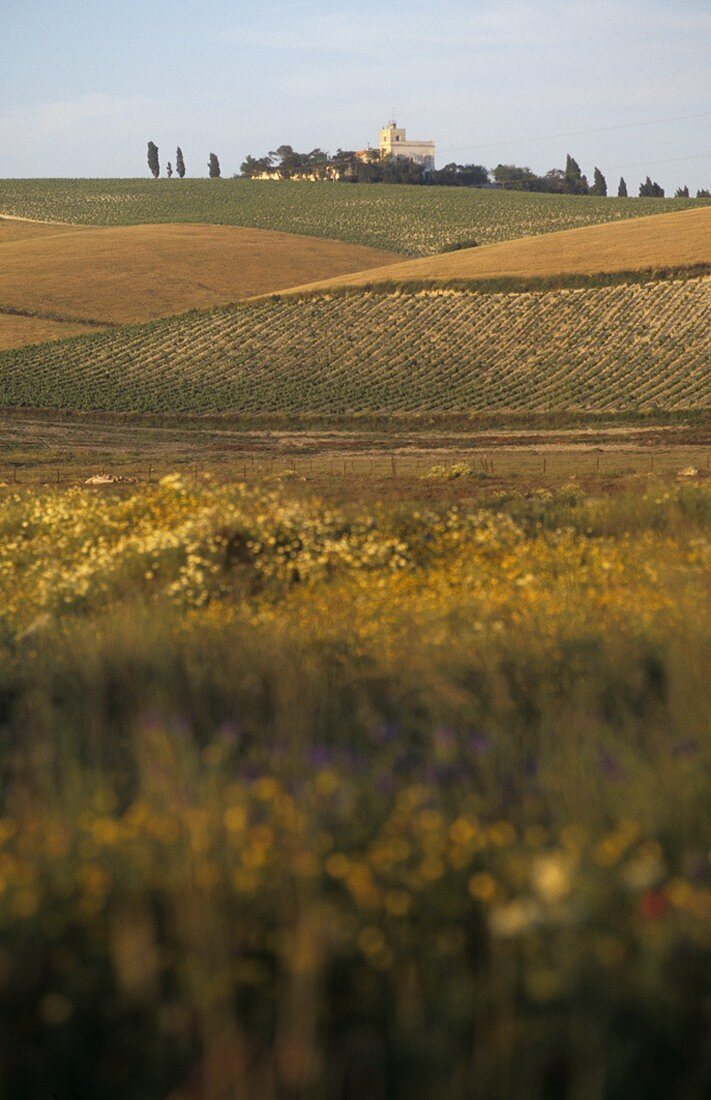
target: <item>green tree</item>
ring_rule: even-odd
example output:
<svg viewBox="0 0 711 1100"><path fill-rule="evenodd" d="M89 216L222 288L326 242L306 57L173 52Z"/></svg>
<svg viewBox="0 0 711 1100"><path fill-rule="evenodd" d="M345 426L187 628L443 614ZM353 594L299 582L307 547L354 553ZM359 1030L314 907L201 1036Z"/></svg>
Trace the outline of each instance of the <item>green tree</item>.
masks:
<svg viewBox="0 0 711 1100"><path fill-rule="evenodd" d="M532 190L537 182L538 178L528 167L521 167L514 165L499 164L494 168L492 173L494 181L505 189Z"/></svg>
<svg viewBox="0 0 711 1100"><path fill-rule="evenodd" d="M208 162L209 178L220 178L221 172L218 156L214 153L210 153Z"/></svg>
<svg viewBox="0 0 711 1100"><path fill-rule="evenodd" d="M166 169L166 173L169 179L172 178L173 174L173 169L170 161L169 163L168 161Z"/></svg>
<svg viewBox="0 0 711 1100"><path fill-rule="evenodd" d="M618 188L618 197L623 198L628 198L628 190L626 182L623 176L620 180Z"/></svg>
<svg viewBox="0 0 711 1100"><path fill-rule="evenodd" d="M275 150L269 152L268 156L274 163L282 178L290 178L296 171L302 167L302 155L296 152L293 147L287 144L282 144Z"/></svg>
<svg viewBox="0 0 711 1100"><path fill-rule="evenodd" d="M274 166L271 157L267 156L260 158L256 158L250 155L248 155L241 165L240 170L242 177L251 178L270 172Z"/></svg>
<svg viewBox="0 0 711 1100"><path fill-rule="evenodd" d="M575 159L568 153L566 160L566 165L564 175L566 193L573 194L588 194L590 190L587 179L582 173L579 165Z"/></svg>
<svg viewBox="0 0 711 1100"><path fill-rule="evenodd" d="M688 185L677 189L675 193L675 198L689 198L690 196Z"/></svg>
<svg viewBox="0 0 711 1100"><path fill-rule="evenodd" d="M593 186L590 190L590 194L602 197L606 197L608 193L607 183L605 177L599 168L595 167L594 172L594 182Z"/></svg>
<svg viewBox="0 0 711 1100"><path fill-rule="evenodd" d="M707 198L705 199L711 198L711 192L707 189L698 189L696 195L697 198Z"/></svg>
<svg viewBox="0 0 711 1100"><path fill-rule="evenodd" d="M179 178L183 180L186 170L182 150L179 146L176 151L176 171Z"/></svg>
<svg viewBox="0 0 711 1100"><path fill-rule="evenodd" d="M382 159L383 177L383 183L422 184L424 177L424 167L410 158L397 156L389 156Z"/></svg>
<svg viewBox="0 0 711 1100"><path fill-rule="evenodd" d="M147 158L149 169L154 179L158 178L160 174L159 155L159 151L157 145L151 141L149 141Z"/></svg>
<svg viewBox="0 0 711 1100"><path fill-rule="evenodd" d="M563 193L565 189L565 179L563 170L555 168L548 171L542 179L542 190L551 193Z"/></svg>
<svg viewBox="0 0 711 1100"><path fill-rule="evenodd" d="M452 162L446 165L442 169L429 172L428 183L453 186L466 186L470 187L486 185L489 181L489 172L484 166L472 164L463 165Z"/></svg>
<svg viewBox="0 0 711 1100"><path fill-rule="evenodd" d="M566 185L563 172L558 169L552 169L543 176L538 176L527 167L499 164L491 173L495 182L502 188L530 192L562 193L566 191Z"/></svg>
<svg viewBox="0 0 711 1100"><path fill-rule="evenodd" d="M640 185L639 192L640 197L664 198L665 194L664 190L657 182L653 182L649 176L648 176L643 184Z"/></svg>

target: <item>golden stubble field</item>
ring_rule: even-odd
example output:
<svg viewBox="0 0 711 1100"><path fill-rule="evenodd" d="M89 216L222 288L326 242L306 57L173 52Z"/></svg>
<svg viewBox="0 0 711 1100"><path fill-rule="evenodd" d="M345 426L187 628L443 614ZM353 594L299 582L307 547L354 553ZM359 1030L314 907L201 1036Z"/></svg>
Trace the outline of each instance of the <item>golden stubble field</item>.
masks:
<svg viewBox="0 0 711 1100"><path fill-rule="evenodd" d="M589 275L689 267L711 263L711 206L686 211L662 214L627 221L590 226L519 239L403 262L382 270L376 269L296 288L300 290L330 289L425 280L541 279L569 275Z"/></svg>
<svg viewBox="0 0 711 1100"><path fill-rule="evenodd" d="M397 257L381 250L325 239L229 226L191 225L151 225L92 228L25 222L0 218L0 347L12 347L87 330L60 327L60 322L92 321L108 324L147 321L193 309L206 309L320 278L328 278L395 261ZM13 312L36 314L36 318L12 318Z"/></svg>
<svg viewBox="0 0 711 1100"><path fill-rule="evenodd" d="M0 310L0 350L17 347L80 335L99 330L98 326L81 323L71 323L40 317L5 313Z"/></svg>

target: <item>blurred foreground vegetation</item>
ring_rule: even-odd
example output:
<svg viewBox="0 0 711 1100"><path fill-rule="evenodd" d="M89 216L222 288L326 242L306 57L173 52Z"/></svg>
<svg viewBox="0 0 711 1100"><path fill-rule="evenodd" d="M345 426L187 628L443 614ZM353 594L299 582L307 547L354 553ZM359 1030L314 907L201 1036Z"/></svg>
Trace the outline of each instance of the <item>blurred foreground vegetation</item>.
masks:
<svg viewBox="0 0 711 1100"><path fill-rule="evenodd" d="M302 1098L359 1097L616 1100L701 1097L711 1090L711 713L709 593L711 488L641 481L636 495L591 500L573 485L428 513L403 507L356 515L262 491L169 479L139 490L5 492L0 507L0 726L3 805L0 810L0 1096L10 1098Z"/></svg>

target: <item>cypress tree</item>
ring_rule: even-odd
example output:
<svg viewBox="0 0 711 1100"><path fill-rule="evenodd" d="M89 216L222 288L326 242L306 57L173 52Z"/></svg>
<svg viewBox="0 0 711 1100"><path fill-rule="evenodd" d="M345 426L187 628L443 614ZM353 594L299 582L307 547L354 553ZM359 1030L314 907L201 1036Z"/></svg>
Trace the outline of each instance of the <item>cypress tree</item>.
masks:
<svg viewBox="0 0 711 1100"><path fill-rule="evenodd" d="M576 160L568 153L566 160L566 166L564 176L564 186L566 193L573 194L589 194L589 186L586 177L582 175L580 167Z"/></svg>
<svg viewBox="0 0 711 1100"><path fill-rule="evenodd" d="M219 160L216 154L210 152L208 164L209 176L211 178L220 178L221 172Z"/></svg>
<svg viewBox="0 0 711 1100"><path fill-rule="evenodd" d="M566 158L566 165L564 175L564 184L566 192L571 193L575 193L577 183L580 177L580 170L579 165L569 153Z"/></svg>
<svg viewBox="0 0 711 1100"><path fill-rule="evenodd" d="M594 172L594 184L590 192L592 194L597 196L606 197L608 192L606 180L599 168L595 167Z"/></svg>
<svg viewBox="0 0 711 1100"><path fill-rule="evenodd" d="M182 150L179 146L176 152L176 171L179 178L183 180L186 170Z"/></svg>
<svg viewBox="0 0 711 1100"><path fill-rule="evenodd" d="M623 198L628 198L628 191L626 182L623 176L620 180L618 188L618 197Z"/></svg>
<svg viewBox="0 0 711 1100"><path fill-rule="evenodd" d="M689 189L687 185L676 190L675 197L678 198L689 198L690 196Z"/></svg>
<svg viewBox="0 0 711 1100"><path fill-rule="evenodd" d="M648 176L643 184L640 185L639 193L640 197L646 197L665 198L665 191L657 182L653 182L649 176Z"/></svg>
<svg viewBox="0 0 711 1100"><path fill-rule="evenodd" d="M169 163L168 161L166 169L166 173L169 179L172 178L173 173L173 169L170 161Z"/></svg>
<svg viewBox="0 0 711 1100"><path fill-rule="evenodd" d="M148 141L148 152L147 159L149 168L153 178L157 179L160 173L159 156L159 151L157 146L152 141Z"/></svg>

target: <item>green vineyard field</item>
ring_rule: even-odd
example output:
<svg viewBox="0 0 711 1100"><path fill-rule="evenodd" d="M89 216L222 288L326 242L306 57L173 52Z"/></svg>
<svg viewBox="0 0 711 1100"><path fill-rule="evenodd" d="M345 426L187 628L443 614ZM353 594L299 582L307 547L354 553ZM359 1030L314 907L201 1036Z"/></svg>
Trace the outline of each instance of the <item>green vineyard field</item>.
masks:
<svg viewBox="0 0 711 1100"><path fill-rule="evenodd" d="M0 180L0 215L87 225L116 225L170 223L207 223L244 226L332 238L416 256L433 254L454 243L472 240L484 244L605 222L685 209L704 204L706 200L599 198L457 188L386 185L325 184L234 180Z"/></svg>
<svg viewBox="0 0 711 1100"><path fill-rule="evenodd" d="M449 290L265 300L54 343L33 346L0 354L0 404L9 406L149 412L350 413L357 412L622 410L655 408L673 410L711 406L711 278L705 277L576 289L490 294Z"/></svg>

